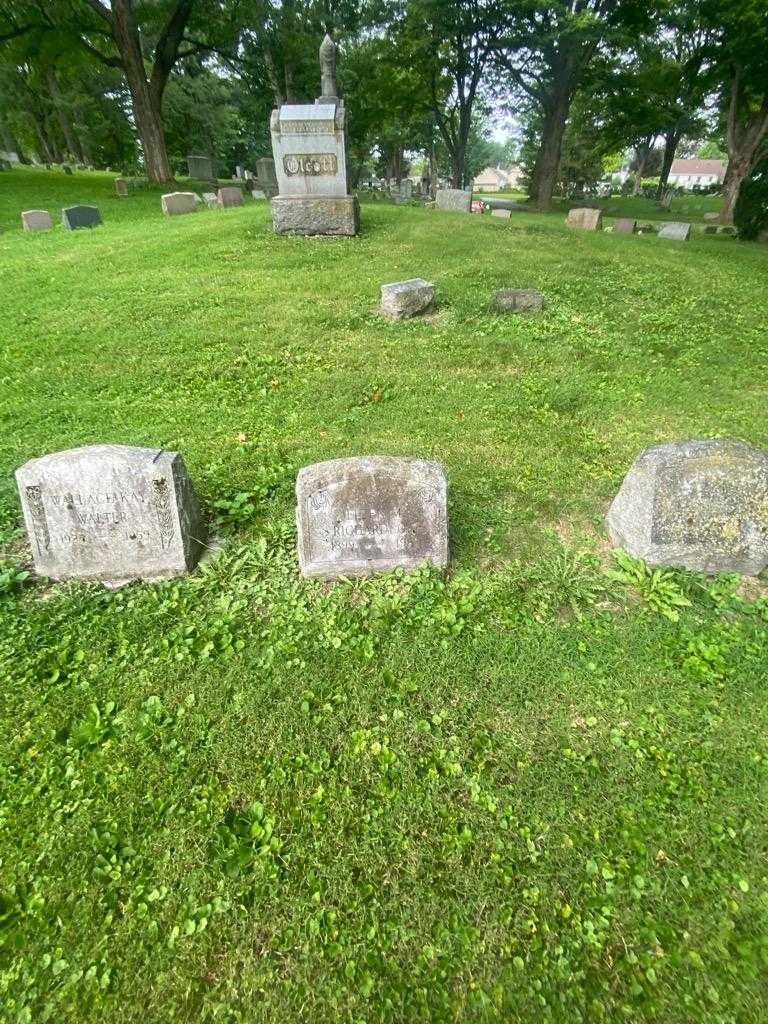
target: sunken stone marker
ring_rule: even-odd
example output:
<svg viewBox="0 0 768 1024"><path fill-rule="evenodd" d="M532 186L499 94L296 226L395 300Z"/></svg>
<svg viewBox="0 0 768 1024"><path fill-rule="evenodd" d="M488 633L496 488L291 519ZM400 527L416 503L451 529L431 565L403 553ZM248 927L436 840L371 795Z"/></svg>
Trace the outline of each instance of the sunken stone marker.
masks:
<svg viewBox="0 0 768 1024"><path fill-rule="evenodd" d="M566 221L566 226L579 228L590 231L598 231L602 230L602 213L599 209L589 208L575 208L570 210L567 216Z"/></svg>
<svg viewBox="0 0 768 1024"><path fill-rule="evenodd" d="M327 578L364 575L398 568L412 569L427 561L442 568L448 561L447 484L443 467L437 462L386 457L358 457L330 461L303 468L298 474L296 486L299 564L303 576Z"/></svg>
<svg viewBox="0 0 768 1024"><path fill-rule="evenodd" d="M56 579L83 578L118 583L140 578L149 579L170 577L185 573L195 565L200 553L202 534L199 507L181 456L176 452L116 445L99 445L60 452L29 461L15 472L26 526L38 574Z"/></svg>
<svg viewBox="0 0 768 1024"><path fill-rule="evenodd" d="M538 289L503 289L494 293L494 305L499 311L508 312L537 312L543 309L544 297Z"/></svg>
<svg viewBox="0 0 768 1024"><path fill-rule="evenodd" d="M196 209L196 194L193 192L176 192L167 194L161 196L161 204L162 210L165 215L180 215L194 212Z"/></svg>
<svg viewBox="0 0 768 1024"><path fill-rule="evenodd" d="M637 221L630 218L618 218L615 222L613 226L614 233L621 234L634 234L637 230Z"/></svg>
<svg viewBox="0 0 768 1024"><path fill-rule="evenodd" d="M658 232L658 237L672 240L683 241L687 241L690 239L691 227L690 223L682 222L666 222Z"/></svg>
<svg viewBox="0 0 768 1024"><path fill-rule="evenodd" d="M436 193L435 202L435 208L445 211L469 213L471 209L471 193L461 189L438 189Z"/></svg>
<svg viewBox="0 0 768 1024"><path fill-rule="evenodd" d="M88 205L78 205L62 208L62 222L65 229L72 230L83 228L92 228L96 226L101 225L102 221L99 210L96 206Z"/></svg>
<svg viewBox="0 0 768 1024"><path fill-rule="evenodd" d="M491 208L491 216L502 219L511 219L511 210L503 208Z"/></svg>
<svg viewBox="0 0 768 1024"><path fill-rule="evenodd" d="M652 565L680 566L702 572L737 572L757 576L768 564L768 453L741 443L727 440L689 440L670 443L647 449L636 458L608 512L606 523L612 542Z"/></svg>
<svg viewBox="0 0 768 1024"><path fill-rule="evenodd" d="M243 206L243 194L241 186L225 186L218 189L217 200L218 205L223 208L239 206Z"/></svg>
<svg viewBox="0 0 768 1024"><path fill-rule="evenodd" d="M23 211L21 215L24 231L33 231L50 230L53 226L51 215L47 210L30 210L28 211Z"/></svg>
<svg viewBox="0 0 768 1024"><path fill-rule="evenodd" d="M430 311L433 305L435 292L433 284L418 278L381 286L381 312L387 317L398 320L412 317Z"/></svg>

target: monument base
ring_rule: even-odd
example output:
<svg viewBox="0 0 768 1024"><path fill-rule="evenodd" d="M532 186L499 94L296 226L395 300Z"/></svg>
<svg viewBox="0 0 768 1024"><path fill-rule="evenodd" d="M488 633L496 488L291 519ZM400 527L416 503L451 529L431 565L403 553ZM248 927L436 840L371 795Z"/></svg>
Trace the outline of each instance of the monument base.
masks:
<svg viewBox="0 0 768 1024"><path fill-rule="evenodd" d="M359 203L355 196L277 196L271 199L272 218L275 231L282 234L355 236L359 229Z"/></svg>

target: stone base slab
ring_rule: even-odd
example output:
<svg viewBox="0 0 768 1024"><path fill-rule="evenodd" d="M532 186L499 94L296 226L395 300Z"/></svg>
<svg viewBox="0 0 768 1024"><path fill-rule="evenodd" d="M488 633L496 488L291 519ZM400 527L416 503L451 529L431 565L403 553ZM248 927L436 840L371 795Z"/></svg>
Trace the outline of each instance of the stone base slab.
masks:
<svg viewBox="0 0 768 1024"><path fill-rule="evenodd" d="M296 197L276 196L270 201L275 232L283 234L319 235L334 235L353 236L357 234L359 229L359 203L355 196L314 196Z"/></svg>

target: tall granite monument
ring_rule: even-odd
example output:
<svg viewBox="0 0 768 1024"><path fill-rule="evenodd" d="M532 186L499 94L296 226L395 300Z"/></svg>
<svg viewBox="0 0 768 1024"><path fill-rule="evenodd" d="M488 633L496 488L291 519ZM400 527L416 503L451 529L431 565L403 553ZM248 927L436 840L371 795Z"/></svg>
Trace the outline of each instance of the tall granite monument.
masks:
<svg viewBox="0 0 768 1024"><path fill-rule="evenodd" d="M279 192L271 201L273 223L277 233L333 235L355 235L359 227L359 207L356 197L348 194L345 146L345 110L343 101L338 97L335 74L336 46L326 33L319 52L321 69L321 96L312 104L285 104L272 112L270 125L273 154Z"/></svg>

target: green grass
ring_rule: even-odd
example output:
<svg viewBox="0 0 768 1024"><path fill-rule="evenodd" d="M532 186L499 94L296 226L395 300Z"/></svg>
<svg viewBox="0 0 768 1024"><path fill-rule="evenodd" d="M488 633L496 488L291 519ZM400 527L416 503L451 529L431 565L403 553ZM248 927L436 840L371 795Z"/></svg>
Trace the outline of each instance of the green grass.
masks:
<svg viewBox="0 0 768 1024"><path fill-rule="evenodd" d="M722 203L721 196L687 194L674 196L669 210L661 210L655 200L642 197L626 196L614 196L603 198L589 196L579 200L554 200L554 209L564 215L570 208L587 206L602 209L607 218L630 217L647 222L658 222L681 220L696 224L704 224L704 213L720 211ZM509 198L520 201L525 201L525 194L510 192L493 193L477 192L476 197L487 199L498 197Z"/></svg>
<svg viewBox="0 0 768 1024"><path fill-rule="evenodd" d="M696 234L690 243L568 231L557 215L514 214L511 222L366 203L359 239L275 238L265 202L164 220L156 191L113 199L112 176L21 170L1 174L0 528L6 552L0 572L0 1020L18 1022L522 1021L762 1022L768 1013L767 600L756 586L674 572L653 575L607 552L601 517L639 448L678 437L724 435L766 447L766 247ZM93 585L32 583L18 577L26 556L11 472L28 458L67 447L104 441L180 449L226 547L188 579L109 592ZM298 466L359 452L439 458L450 481L452 569L324 586L297 577L292 489ZM440 306L432 317L395 325L376 316L379 284L418 275L435 282ZM19 210L82 201L100 204L105 224L92 231L22 234ZM496 317L488 307L494 288L539 286L549 302L542 317Z"/></svg>

